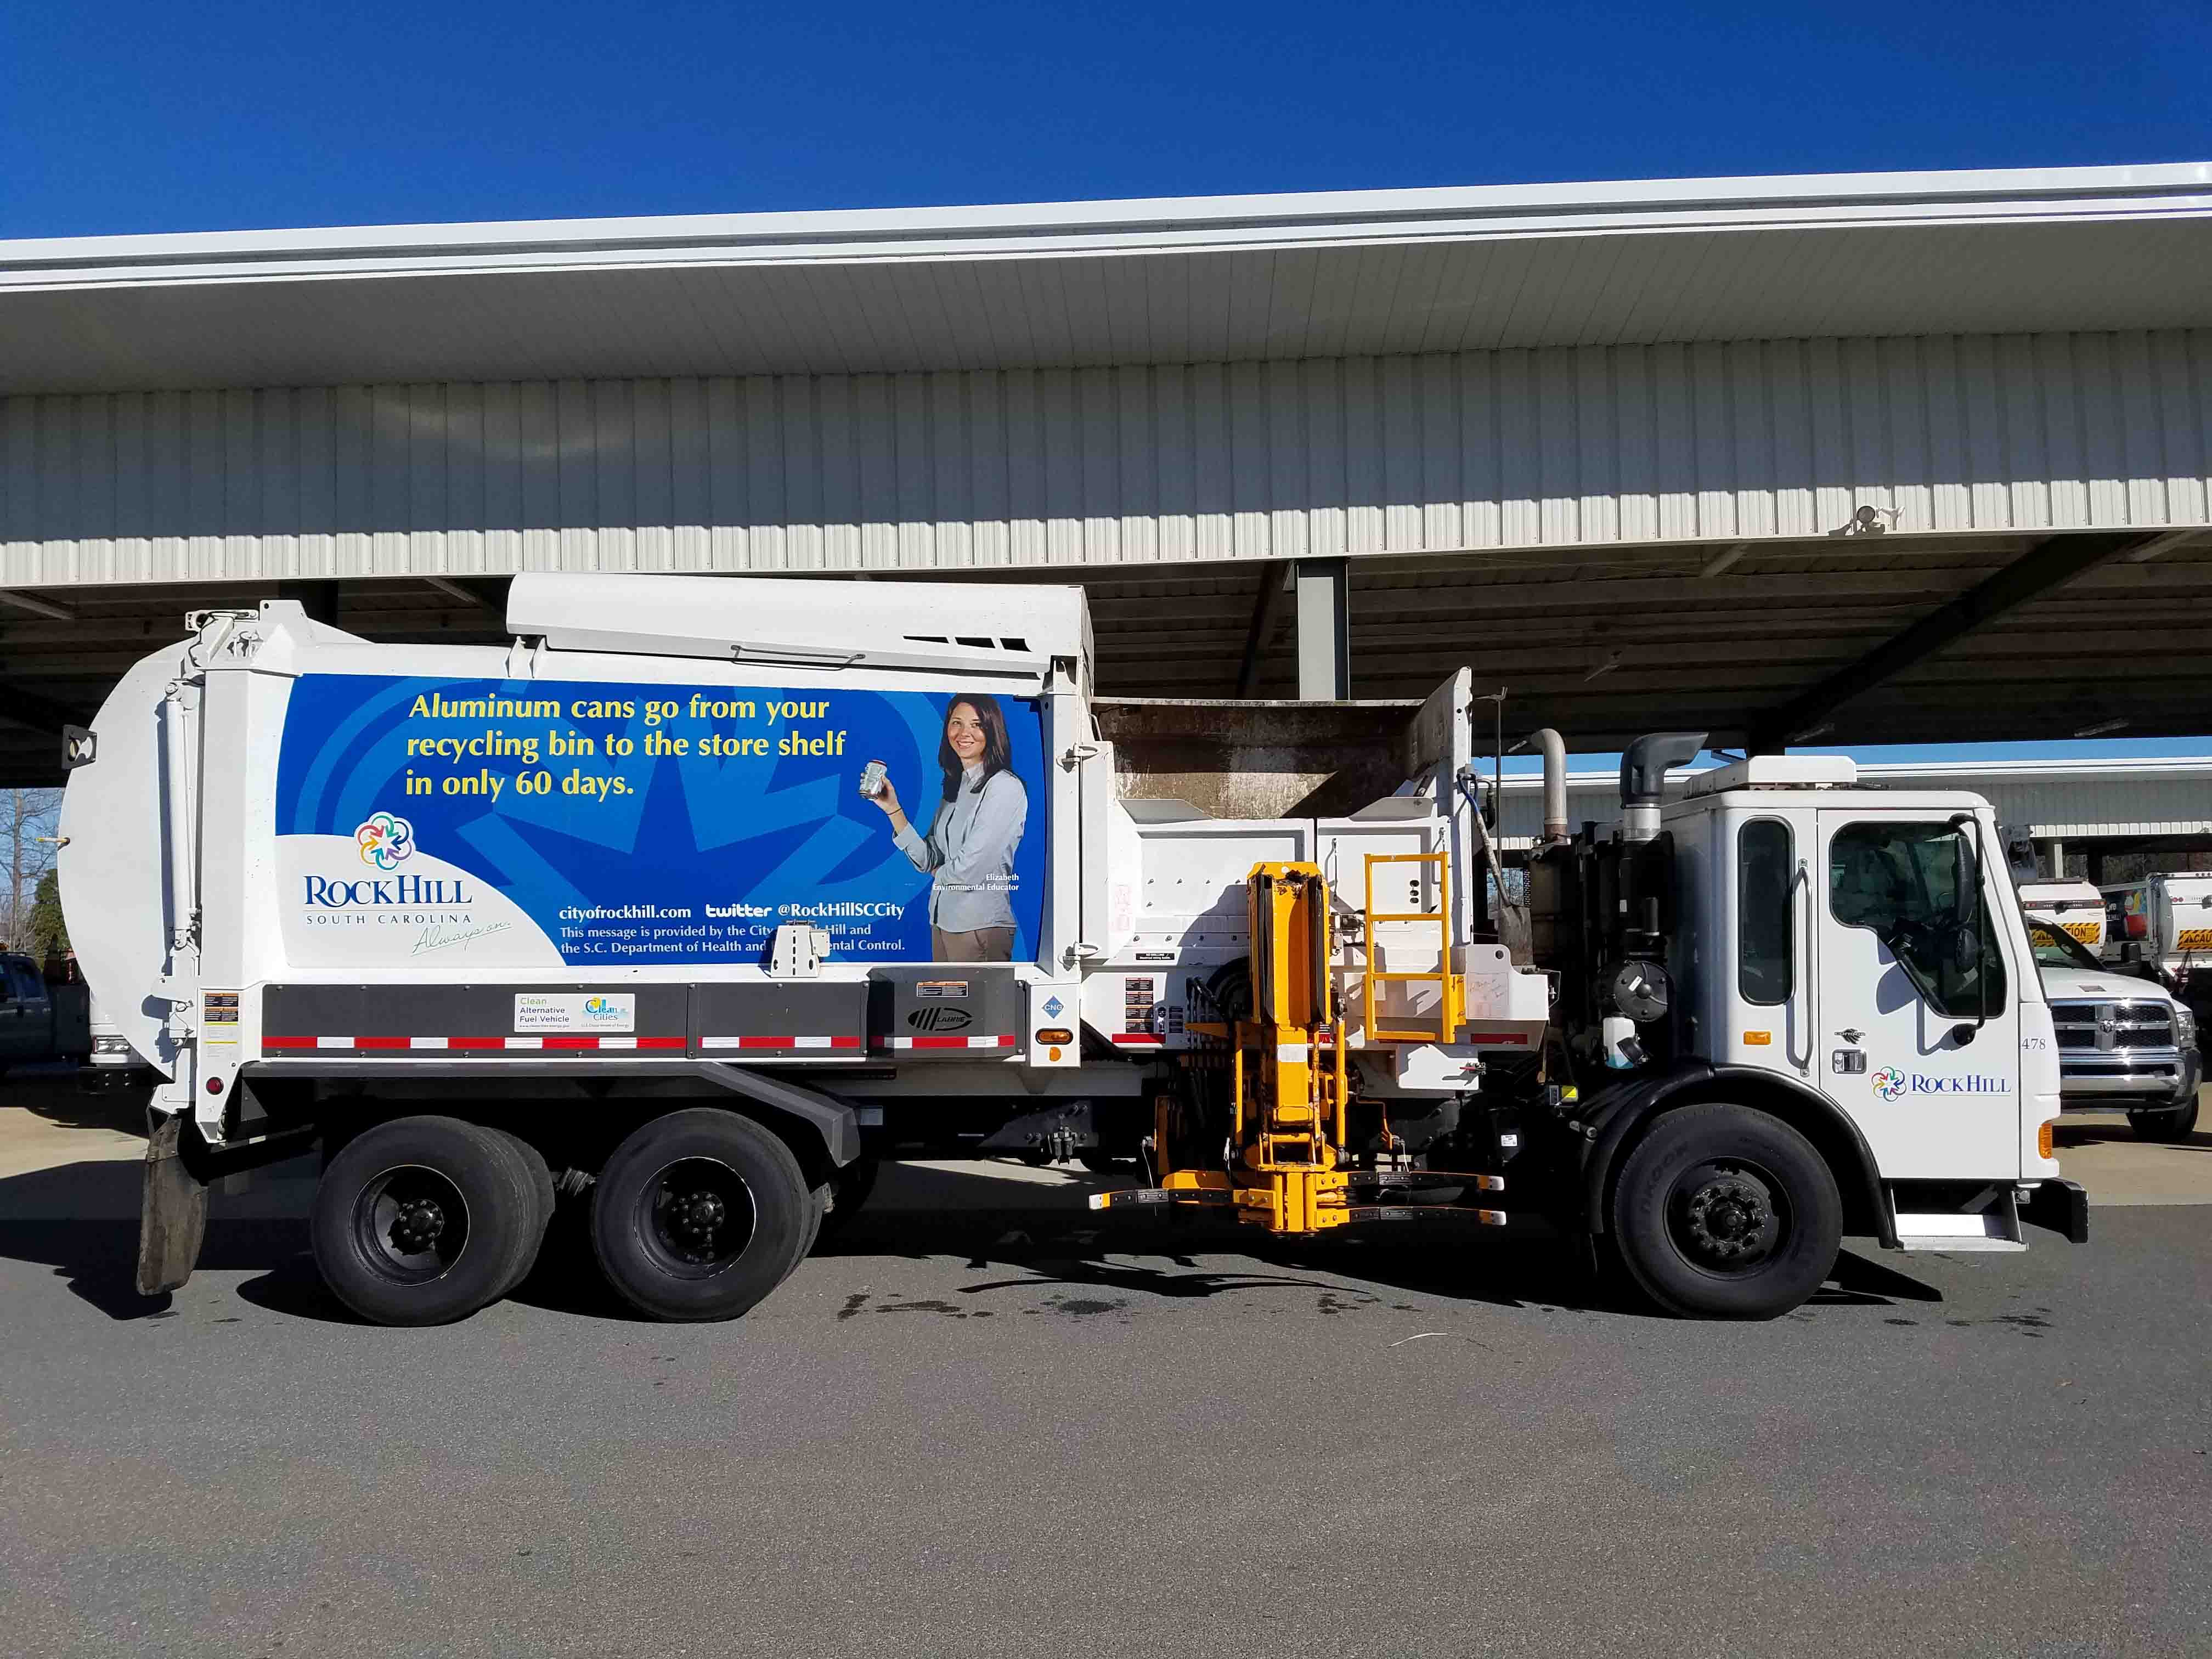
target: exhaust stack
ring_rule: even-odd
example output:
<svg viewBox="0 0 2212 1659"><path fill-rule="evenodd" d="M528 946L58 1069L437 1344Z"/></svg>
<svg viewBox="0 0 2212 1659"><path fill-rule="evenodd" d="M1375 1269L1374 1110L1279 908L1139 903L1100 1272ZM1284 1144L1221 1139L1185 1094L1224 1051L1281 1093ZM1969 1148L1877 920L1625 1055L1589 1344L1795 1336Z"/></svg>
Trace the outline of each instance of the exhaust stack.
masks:
<svg viewBox="0 0 2212 1659"><path fill-rule="evenodd" d="M1649 842L1658 835L1665 773L1689 763L1705 746L1707 732L1674 732L1647 734L1634 740L1623 753L1620 774L1620 830L1624 842Z"/></svg>
<svg viewBox="0 0 2212 1659"><path fill-rule="evenodd" d="M1537 729L1529 738L1540 748L1543 764L1543 821L1540 845L1561 844L1571 838L1566 808L1565 747L1561 735L1549 727Z"/></svg>

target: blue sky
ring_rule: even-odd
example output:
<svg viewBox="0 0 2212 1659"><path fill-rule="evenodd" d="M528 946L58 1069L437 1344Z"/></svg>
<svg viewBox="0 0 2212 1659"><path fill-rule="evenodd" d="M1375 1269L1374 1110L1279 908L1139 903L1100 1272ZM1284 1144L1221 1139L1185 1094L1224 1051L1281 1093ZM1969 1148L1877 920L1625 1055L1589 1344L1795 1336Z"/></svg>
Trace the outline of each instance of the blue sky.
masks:
<svg viewBox="0 0 2212 1659"><path fill-rule="evenodd" d="M0 6L0 236L982 202L1710 174L2173 161L2212 155L2212 5L2172 0L2107 7L1966 3L1826 6L1188 4L752 7L736 3L525 4L55 4Z"/></svg>

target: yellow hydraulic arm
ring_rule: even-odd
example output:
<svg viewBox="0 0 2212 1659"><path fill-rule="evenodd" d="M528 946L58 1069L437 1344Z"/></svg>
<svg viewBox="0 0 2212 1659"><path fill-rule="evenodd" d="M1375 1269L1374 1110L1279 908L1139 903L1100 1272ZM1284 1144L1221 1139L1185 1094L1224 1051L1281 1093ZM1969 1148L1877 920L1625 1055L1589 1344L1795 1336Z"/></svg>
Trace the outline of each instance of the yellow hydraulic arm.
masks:
<svg viewBox="0 0 2212 1659"><path fill-rule="evenodd" d="M1274 1233L1309 1234L1358 1221L1405 1218L1414 1212L1353 1205L1354 1189L1382 1184L1376 1170L1350 1167L1346 1030L1336 994L1328 890L1320 869L1304 863L1263 863L1249 878L1252 1005L1249 1016L1227 1022L1191 1022L1186 1029L1229 1046L1229 1167L1173 1168L1175 1097L1161 1097L1154 1141L1161 1187L1094 1195L1093 1208L1167 1204L1221 1205ZM1420 1031L1376 1030L1373 922L1434 919L1437 912L1370 916L1367 929L1369 977L1364 1009L1369 1041L1447 1042L1455 1024L1460 989L1450 969L1448 921L1439 973L1388 975L1390 980L1440 979L1443 1000L1437 1028ZM1450 1176L1448 1183L1502 1190L1502 1176ZM1437 1176L1393 1171L1391 1184L1447 1184ZM1370 855L1369 864L1422 860L1442 864L1441 855ZM1474 1213L1484 1223L1503 1224L1503 1212L1484 1209Z"/></svg>

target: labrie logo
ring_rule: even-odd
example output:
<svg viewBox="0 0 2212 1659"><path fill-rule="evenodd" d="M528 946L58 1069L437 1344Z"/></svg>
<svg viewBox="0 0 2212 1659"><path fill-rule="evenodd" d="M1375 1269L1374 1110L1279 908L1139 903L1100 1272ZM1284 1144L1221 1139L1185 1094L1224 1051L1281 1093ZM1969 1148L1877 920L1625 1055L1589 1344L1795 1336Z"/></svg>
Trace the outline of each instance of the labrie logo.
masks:
<svg viewBox="0 0 2212 1659"><path fill-rule="evenodd" d="M355 836L362 862L388 872L414 852L414 839L411 823L403 817L380 810L357 827Z"/></svg>
<svg viewBox="0 0 2212 1659"><path fill-rule="evenodd" d="M973 1024L972 1016L964 1009L939 1006L932 1006L910 1011L906 1016L906 1023L915 1030L928 1032L947 1032L958 1030Z"/></svg>

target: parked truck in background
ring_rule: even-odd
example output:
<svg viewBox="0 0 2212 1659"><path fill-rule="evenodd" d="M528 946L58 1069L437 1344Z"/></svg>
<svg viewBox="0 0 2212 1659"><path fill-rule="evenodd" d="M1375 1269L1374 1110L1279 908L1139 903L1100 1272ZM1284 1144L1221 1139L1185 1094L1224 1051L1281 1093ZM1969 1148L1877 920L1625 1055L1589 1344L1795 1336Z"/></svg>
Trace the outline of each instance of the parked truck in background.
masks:
<svg viewBox="0 0 2212 1659"><path fill-rule="evenodd" d="M1279 1233L1413 1228L1478 1273L1455 1231L1536 1219L1589 1243L1659 1305L1682 1314L1772 1317L1819 1287L1848 1228L1893 1249L2019 1250L2024 1218L2084 1237L2087 1210L2049 1152L2059 1099L2058 1046L1987 803L1958 792L1860 789L1847 759L1766 757L1697 775L1685 800L1662 805L1662 775L1698 752L1701 733L1660 733L1630 747L1618 823L1569 834L1561 744L1547 732L1546 829L1514 926L1486 905L1506 888L1477 791L1468 670L1418 704L1245 704L1098 699L1081 589L526 574L511 585L506 647L373 644L309 619L295 603L205 612L119 682L91 729L70 731L61 884L70 933L101 1004L156 1070L139 1281L149 1291L180 1284L197 1257L208 1178L319 1142L325 1158L310 1238L333 1292L368 1318L410 1324L465 1316L528 1273L556 1200L582 1204L601 1271L640 1310L679 1320L740 1314L789 1273L872 1156L964 1146L1128 1158L1152 1185L1103 1195L1112 1213L1208 1206Z"/></svg>
<svg viewBox="0 0 2212 1659"><path fill-rule="evenodd" d="M2018 896L2022 908L2030 920L2042 921L2069 935L2094 957L2101 954L2106 934L2106 906L2103 892L2085 879L2034 878L2031 871L2029 878L2018 881Z"/></svg>
<svg viewBox="0 0 2212 1659"><path fill-rule="evenodd" d="M13 1067L81 1059L90 1051L87 989L82 984L59 980L50 982L37 960L25 955L0 953L0 1074Z"/></svg>
<svg viewBox="0 0 2212 1659"><path fill-rule="evenodd" d="M2138 1137L2170 1141L2190 1137L2197 1124L2202 1068L2193 1011L2154 978L2123 971L2095 957L2073 932L2033 911L2027 916L2028 934L2051 1009L2058 1048L2062 1099L2065 1112L2124 1111Z"/></svg>
<svg viewBox="0 0 2212 1659"><path fill-rule="evenodd" d="M2212 968L2212 873L2160 873L2100 889L2107 915L2102 956L2113 965L2154 975L2202 1014L2212 1001L2212 971L2199 971Z"/></svg>

